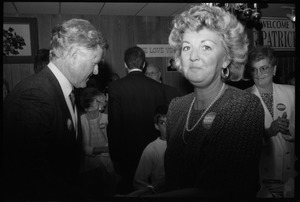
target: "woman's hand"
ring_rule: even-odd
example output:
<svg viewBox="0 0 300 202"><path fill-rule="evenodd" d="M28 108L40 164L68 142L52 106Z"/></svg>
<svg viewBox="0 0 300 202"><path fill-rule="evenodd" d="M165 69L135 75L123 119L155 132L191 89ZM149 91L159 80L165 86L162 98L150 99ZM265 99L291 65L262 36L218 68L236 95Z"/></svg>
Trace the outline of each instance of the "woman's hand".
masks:
<svg viewBox="0 0 300 202"><path fill-rule="evenodd" d="M282 116L283 117L278 117L277 119L272 122L270 127L267 131L268 136L270 137L275 136L280 132L286 135L290 134L289 133L289 119L287 119L287 115L285 111Z"/></svg>

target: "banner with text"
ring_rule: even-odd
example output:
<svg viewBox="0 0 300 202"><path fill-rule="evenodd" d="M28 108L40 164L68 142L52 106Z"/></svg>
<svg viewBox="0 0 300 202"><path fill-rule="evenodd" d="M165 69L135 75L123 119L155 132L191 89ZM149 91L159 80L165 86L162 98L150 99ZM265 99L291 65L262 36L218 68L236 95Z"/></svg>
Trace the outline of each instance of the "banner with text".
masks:
<svg viewBox="0 0 300 202"><path fill-rule="evenodd" d="M166 44L137 44L137 46L143 49L146 55L146 57L173 57L174 55L174 51L171 47L170 45Z"/></svg>
<svg viewBox="0 0 300 202"><path fill-rule="evenodd" d="M283 18L263 17L262 16L261 21L263 26L262 31L263 45L267 45L271 46L274 50L281 51L295 51L295 36L296 38L295 29L295 23L294 23L288 19ZM258 43L258 34L256 30L254 32L254 37L255 45L259 44Z"/></svg>

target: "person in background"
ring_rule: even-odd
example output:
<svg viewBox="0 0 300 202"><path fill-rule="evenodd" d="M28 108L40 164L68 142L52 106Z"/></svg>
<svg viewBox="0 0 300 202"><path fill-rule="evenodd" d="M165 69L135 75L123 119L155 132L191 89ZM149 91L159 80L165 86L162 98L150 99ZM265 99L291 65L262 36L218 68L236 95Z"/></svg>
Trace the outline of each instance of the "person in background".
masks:
<svg viewBox="0 0 300 202"><path fill-rule="evenodd" d="M194 87L194 92L179 98L173 99L168 109L166 129L167 145L164 164L165 168L166 192L154 196L158 197L189 197L212 198L255 198L258 187L258 167L264 130L264 114L262 105L255 95L225 84L225 80L239 80L242 76L247 58L248 48L248 39L243 26L234 15L220 7L202 4L193 6L173 19L173 28L169 37L169 44L175 51L175 60L177 68Z"/></svg>
<svg viewBox="0 0 300 202"><path fill-rule="evenodd" d="M35 57L34 62L34 72L37 73L41 71L42 69L43 68L47 66L49 62L49 49L40 49Z"/></svg>
<svg viewBox="0 0 300 202"><path fill-rule="evenodd" d="M241 79L238 81L226 81L226 85L227 84L231 86L233 86L240 89L244 90L252 86L253 86L254 82L251 76L251 73L246 70L249 69L245 67L245 70L243 74L242 79Z"/></svg>
<svg viewBox="0 0 300 202"><path fill-rule="evenodd" d="M84 156L82 164L82 173L90 172L94 177L93 182L98 181L100 187L96 187L93 183L90 189L92 189L96 192L102 192L103 195L113 195L114 179L115 176L112 163L110 159L109 152L108 142L107 137L107 127L108 121L107 114L103 113L105 109L106 105L106 98L104 94L100 92L97 88L88 87L83 90L81 97L81 103L82 107L86 112L80 116L82 129L83 149ZM88 182L89 185L91 182Z"/></svg>
<svg viewBox="0 0 300 202"><path fill-rule="evenodd" d="M175 65L175 61L172 57L169 61L169 66L167 67L167 71L176 71L177 70Z"/></svg>
<svg viewBox="0 0 300 202"><path fill-rule="evenodd" d="M249 54L249 67L255 84L246 90L258 96L264 108L265 130L264 144L260 164L260 180L261 188L257 196L262 198L266 197L293 198L295 193L294 177L296 176L295 165L296 156L295 155L295 87L290 85L277 84L273 82L273 77L275 76L277 68L277 60L271 47L267 46L255 46Z"/></svg>
<svg viewBox="0 0 300 202"><path fill-rule="evenodd" d="M2 78L3 88L3 102L4 102L10 91L9 85L6 79Z"/></svg>
<svg viewBox="0 0 300 202"><path fill-rule="evenodd" d="M295 86L295 72L291 72L289 75L288 80L288 84L291 85Z"/></svg>
<svg viewBox="0 0 300 202"><path fill-rule="evenodd" d="M3 148L3 160L4 192L4 197L33 200L65 200L69 199L91 197L80 184L79 171L81 147L81 126L73 96L72 88L85 88L90 75L98 73L98 64L101 59L105 41L103 35L89 21L81 19L70 19L53 28L50 44L50 63L39 72L29 77L20 82L10 93L5 103L4 119Z"/></svg>
<svg viewBox="0 0 300 202"><path fill-rule="evenodd" d="M114 81L109 84L108 93L108 126L107 131L110 155L114 165L115 171L120 177L120 181L117 194L127 194L133 191L133 179L139 160L144 149L149 143L156 139L158 135L154 126L153 118L154 112L157 106L167 103L164 90L159 83L145 76L142 71L145 66L145 52L139 47L135 46L127 49L124 56L125 66L128 71L128 75L120 79Z"/></svg>
<svg viewBox="0 0 300 202"><path fill-rule="evenodd" d="M155 128L160 132L160 136L155 140L147 145L142 154L135 174L133 184L136 191L130 194L130 196L139 196L143 194L156 193L162 192L165 184L164 161L164 154L167 146L166 141L166 117L168 109L168 105L162 105L157 107L155 111L154 118Z"/></svg>
<svg viewBox="0 0 300 202"><path fill-rule="evenodd" d="M180 92L175 88L169 85L163 83L161 77L161 72L159 68L152 63L149 63L145 68L145 75L148 77L153 79L161 84L165 90L166 96L167 96L167 100L168 104L170 103L173 98L182 96Z"/></svg>

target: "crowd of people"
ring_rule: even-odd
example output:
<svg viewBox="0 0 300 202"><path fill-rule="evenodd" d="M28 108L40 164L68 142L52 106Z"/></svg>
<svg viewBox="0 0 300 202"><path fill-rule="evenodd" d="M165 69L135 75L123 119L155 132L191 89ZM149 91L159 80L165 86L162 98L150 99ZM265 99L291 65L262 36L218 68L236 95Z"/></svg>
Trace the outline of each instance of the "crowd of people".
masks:
<svg viewBox="0 0 300 202"><path fill-rule="evenodd" d="M111 71L104 81L95 75L102 74L98 67L103 64L103 59L108 46L106 39L89 21L81 19L71 19L53 28L49 49L40 49L34 66L35 74L23 80L10 91L7 81L3 81L3 170L4 197L11 199L55 200L82 199L91 199L141 197L175 198L179 197L194 198L295 198L296 163L295 148L295 87L291 85L275 84L273 78L278 67L272 48L268 46L256 46L249 50L249 40L244 27L235 16L219 7L202 4L193 6L175 17L169 37L169 44L174 50L174 57L170 62L170 71L179 71L193 86L194 92L184 95L175 88L162 82L160 65L147 63L145 52L138 46L128 47L124 53L124 66L128 73L121 78ZM242 80L246 71L253 82L240 88L229 84Z"/></svg>

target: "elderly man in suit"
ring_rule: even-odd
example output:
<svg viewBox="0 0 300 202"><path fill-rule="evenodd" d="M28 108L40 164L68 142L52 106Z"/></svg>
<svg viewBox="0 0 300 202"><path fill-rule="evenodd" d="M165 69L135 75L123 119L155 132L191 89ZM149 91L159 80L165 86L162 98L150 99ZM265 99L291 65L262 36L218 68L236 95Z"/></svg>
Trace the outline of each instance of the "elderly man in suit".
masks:
<svg viewBox="0 0 300 202"><path fill-rule="evenodd" d="M69 199L77 196L83 191L79 188L78 173L80 148L80 124L78 119L76 105L74 108L71 97L73 88L82 88L86 87L86 83L92 74L98 74L98 64L101 59L106 42L101 33L92 25L88 21L80 19L71 19L55 27L52 31L52 35L50 45L50 61L48 65L39 72L20 82L9 95L5 103L4 118L4 140L3 144L5 184L6 192L8 198L36 199Z"/></svg>
<svg viewBox="0 0 300 202"><path fill-rule="evenodd" d="M179 90L174 87L163 83L161 77L161 73L160 68L156 66L152 63L149 63L145 68L145 75L150 78L151 78L160 83L165 90L166 95L168 104L170 103L173 98L182 96Z"/></svg>
<svg viewBox="0 0 300 202"><path fill-rule="evenodd" d="M156 107L167 102L164 90L159 83L145 76L142 71L145 66L145 52L139 47L131 47L125 51L125 66L128 71L128 75L111 83L108 90L109 94L108 99L108 140L110 153L116 172L122 177L119 185L118 194L126 194L133 191L133 178L141 155L143 150L147 145L158 137L158 135L154 125L153 117Z"/></svg>

